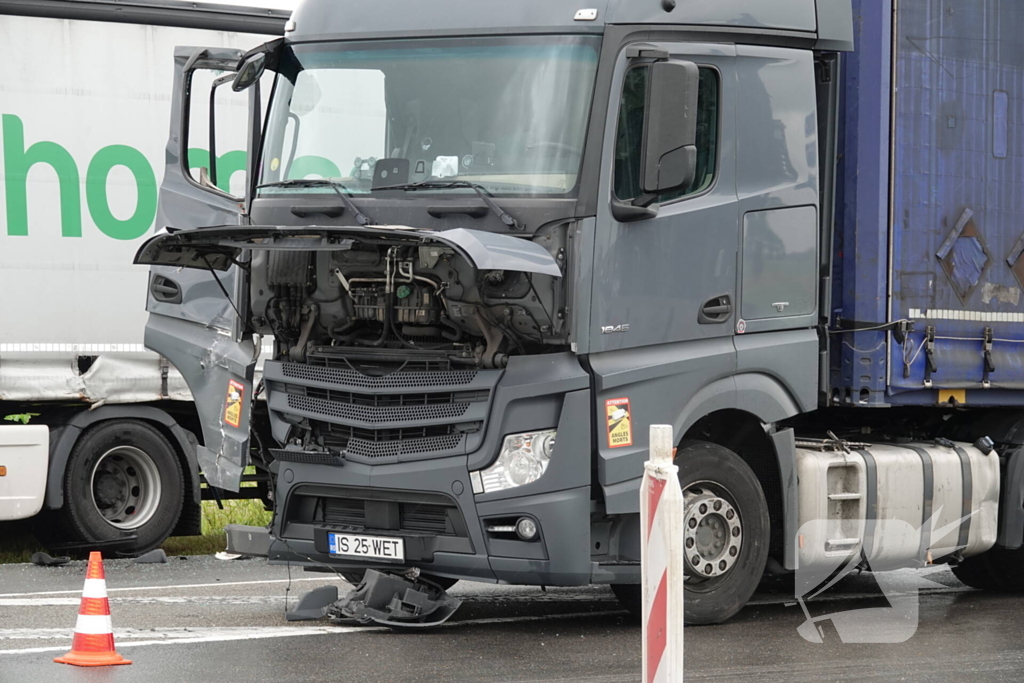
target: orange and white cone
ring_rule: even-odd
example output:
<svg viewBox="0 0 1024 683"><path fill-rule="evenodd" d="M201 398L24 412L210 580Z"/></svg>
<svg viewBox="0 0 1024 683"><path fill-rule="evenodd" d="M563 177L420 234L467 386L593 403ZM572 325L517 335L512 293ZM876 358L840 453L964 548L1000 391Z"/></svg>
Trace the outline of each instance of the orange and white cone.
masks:
<svg viewBox="0 0 1024 683"><path fill-rule="evenodd" d="M131 660L126 660L115 651L111 620L101 553L93 551L90 555L71 652L54 660L55 662L82 666L101 666L131 664Z"/></svg>

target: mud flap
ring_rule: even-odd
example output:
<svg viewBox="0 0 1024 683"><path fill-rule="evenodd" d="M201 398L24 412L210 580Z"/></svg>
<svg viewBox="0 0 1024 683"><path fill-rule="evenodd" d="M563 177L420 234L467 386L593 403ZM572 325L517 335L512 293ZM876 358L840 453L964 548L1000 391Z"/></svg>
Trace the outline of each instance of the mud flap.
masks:
<svg viewBox="0 0 1024 683"><path fill-rule="evenodd" d="M401 576L368 569L359 585L326 611L332 619L353 619L362 624L377 623L391 627L414 628L424 628L441 625L448 620L461 604L461 600L450 597L440 586L421 580L411 580Z"/></svg>

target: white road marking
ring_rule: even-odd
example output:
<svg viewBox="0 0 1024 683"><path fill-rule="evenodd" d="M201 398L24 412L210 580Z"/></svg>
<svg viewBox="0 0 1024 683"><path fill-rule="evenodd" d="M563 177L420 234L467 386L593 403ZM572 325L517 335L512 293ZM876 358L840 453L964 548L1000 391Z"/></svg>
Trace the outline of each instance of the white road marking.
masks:
<svg viewBox="0 0 1024 683"><path fill-rule="evenodd" d="M132 587L107 588L107 593L131 591L186 589L213 587L289 583L289 579L276 579L274 580L262 580L189 584ZM75 590L43 591L33 592L0 594L0 598L16 598L32 596L53 595L81 595L82 589ZM299 578L290 579L291 583L314 581L326 582L336 580L340 583L346 582L330 576Z"/></svg>
<svg viewBox="0 0 1024 683"><path fill-rule="evenodd" d="M115 630L115 640L117 648L154 645L219 642L330 634L388 630L384 627L317 626L319 627L265 627L261 628L237 627L185 629L154 629L150 631L135 631L135 637L144 638L149 636L150 640L132 640L132 633ZM58 647L40 647L4 650L0 648L0 655L28 654L65 651L69 648L69 643ZM61 638L70 641L72 635L70 631L65 629L52 629L60 634L29 634L29 638ZM49 629L25 629L29 631L52 631ZM4 632L0 630L0 641L5 637ZM15 635L5 636L14 639Z"/></svg>
<svg viewBox="0 0 1024 683"><path fill-rule="evenodd" d="M177 628L162 628L149 630L133 629L115 629L114 635L117 648L138 646L219 642L333 634L378 632L392 630L383 626L322 626L265 627ZM531 616L486 618L447 623L437 628L450 628L473 625L486 625L600 617L626 614L624 610L584 612ZM33 640L62 639L70 642L73 634L72 629L0 629L0 640ZM12 649L0 649L0 655L30 654L63 651L68 650L68 644L57 647L43 647Z"/></svg>
<svg viewBox="0 0 1024 683"><path fill-rule="evenodd" d="M118 597L108 598L111 606L122 605L171 604L194 604L203 605L224 604L235 605L284 603L284 594L270 596L254 596L250 595L228 596L201 596L195 597L173 596ZM23 607L76 606L80 604L80 599L76 597L60 597L44 598L0 598L0 607ZM295 601L294 595L289 601Z"/></svg>

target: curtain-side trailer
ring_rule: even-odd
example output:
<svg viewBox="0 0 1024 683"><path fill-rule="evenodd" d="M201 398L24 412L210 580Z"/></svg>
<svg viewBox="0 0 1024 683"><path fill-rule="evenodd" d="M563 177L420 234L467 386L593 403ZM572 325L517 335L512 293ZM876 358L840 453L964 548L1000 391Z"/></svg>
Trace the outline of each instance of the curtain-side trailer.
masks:
<svg viewBox="0 0 1024 683"><path fill-rule="evenodd" d="M131 265L134 251L153 232L159 182L163 174L166 123L173 84L173 46L182 44L249 45L283 33L288 3L263 3L266 7L183 2L0 1L0 316L0 419L0 456L0 521L35 518L34 530L51 548L102 547L128 554L152 549L170 535L200 533L201 480L195 454L199 429L191 394L178 373L166 361L143 347L145 269ZM219 141L225 187L239 183L245 163L245 134L236 132ZM209 157L208 145L197 142L191 154ZM245 111L231 112L244 129Z"/></svg>

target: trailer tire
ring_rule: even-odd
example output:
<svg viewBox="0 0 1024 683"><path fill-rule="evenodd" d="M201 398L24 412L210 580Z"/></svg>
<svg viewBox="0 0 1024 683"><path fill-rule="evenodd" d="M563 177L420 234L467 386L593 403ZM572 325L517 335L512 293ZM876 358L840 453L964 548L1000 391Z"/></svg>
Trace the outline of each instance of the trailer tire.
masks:
<svg viewBox="0 0 1024 683"><path fill-rule="evenodd" d="M1024 548L1012 550L996 547L979 555L967 558L952 568L954 575L962 582L971 587L995 592L1010 593L1024 593Z"/></svg>
<svg viewBox="0 0 1024 683"><path fill-rule="evenodd" d="M52 533L43 530L41 541L60 544L77 543L87 548L90 543L116 540L135 533L135 540L115 549L119 554L138 555L158 547L173 531L181 515L185 497L183 472L178 456L168 440L156 429L143 421L127 419L101 422L84 431L70 452L63 483L64 507L54 511Z"/></svg>
<svg viewBox="0 0 1024 683"><path fill-rule="evenodd" d="M733 451L713 443L685 440L679 447L675 462L679 469L679 478L688 506L695 497L692 491L707 490L718 496L736 511L742 527L742 543L724 574L710 578L699 577L688 569L684 601L684 617L686 625L700 625L722 623L738 613L752 596L763 576L768 554L770 525L768 508L760 483L750 466ZM642 615L642 590L639 584L613 584L612 589L618 599L636 618Z"/></svg>

